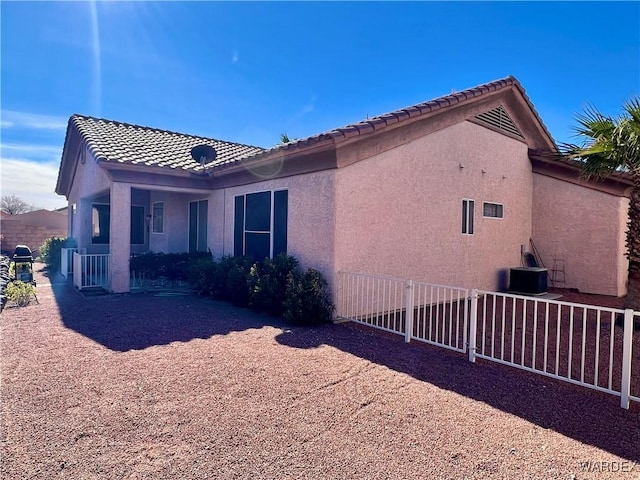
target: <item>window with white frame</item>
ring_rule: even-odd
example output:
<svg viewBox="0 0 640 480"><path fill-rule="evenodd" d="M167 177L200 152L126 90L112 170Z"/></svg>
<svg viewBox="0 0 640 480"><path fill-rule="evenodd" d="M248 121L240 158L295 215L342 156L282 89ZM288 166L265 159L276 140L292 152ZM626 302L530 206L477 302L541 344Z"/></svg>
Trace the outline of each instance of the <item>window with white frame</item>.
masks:
<svg viewBox="0 0 640 480"><path fill-rule="evenodd" d="M164 233L164 202L156 202L152 204L152 233Z"/></svg>
<svg viewBox="0 0 640 480"><path fill-rule="evenodd" d="M462 199L462 234L470 235L474 233L474 200L468 199Z"/></svg>
<svg viewBox="0 0 640 480"><path fill-rule="evenodd" d="M234 256L250 255L256 260L261 260L267 257L273 257L281 253L286 253L287 245L288 190L282 190L251 193L235 196L234 221Z"/></svg>
<svg viewBox="0 0 640 480"><path fill-rule="evenodd" d="M483 217L492 218L497 218L501 219L504 218L504 207L502 204L487 202L483 202Z"/></svg>

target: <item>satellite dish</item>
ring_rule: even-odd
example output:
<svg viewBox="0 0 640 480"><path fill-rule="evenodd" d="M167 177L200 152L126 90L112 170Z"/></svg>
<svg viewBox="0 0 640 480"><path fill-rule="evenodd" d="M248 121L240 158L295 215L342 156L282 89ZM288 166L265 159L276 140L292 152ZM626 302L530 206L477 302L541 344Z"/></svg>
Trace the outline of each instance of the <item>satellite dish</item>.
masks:
<svg viewBox="0 0 640 480"><path fill-rule="evenodd" d="M193 147L191 150L191 155L194 160L200 163L201 167L202 166L215 160L217 156L217 153L214 147L209 145L203 144Z"/></svg>

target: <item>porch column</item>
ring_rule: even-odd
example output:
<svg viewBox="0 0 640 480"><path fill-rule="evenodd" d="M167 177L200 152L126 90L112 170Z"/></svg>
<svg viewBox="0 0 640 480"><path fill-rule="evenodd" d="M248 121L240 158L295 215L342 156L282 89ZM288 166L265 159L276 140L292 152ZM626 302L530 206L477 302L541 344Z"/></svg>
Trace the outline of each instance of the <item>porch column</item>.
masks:
<svg viewBox="0 0 640 480"><path fill-rule="evenodd" d="M109 265L111 278L111 291L115 293L126 293L130 291L130 283L129 262L130 258L131 200L131 186L128 184L113 182L111 186L110 191L110 234L109 245L110 261Z"/></svg>

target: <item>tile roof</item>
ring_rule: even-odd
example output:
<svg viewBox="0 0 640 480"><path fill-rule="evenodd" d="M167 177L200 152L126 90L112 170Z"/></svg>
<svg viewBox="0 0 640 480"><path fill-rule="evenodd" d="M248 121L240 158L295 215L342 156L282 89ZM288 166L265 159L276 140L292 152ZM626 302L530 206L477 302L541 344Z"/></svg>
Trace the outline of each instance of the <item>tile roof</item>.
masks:
<svg viewBox="0 0 640 480"><path fill-rule="evenodd" d="M331 130L299 140L277 145L269 149L254 153L227 163L223 168L237 161L252 161L295 150L308 148L326 142L334 144L355 137L374 133L386 127L440 111L454 106L472 101L487 94L511 87L515 87L520 93L531 110L551 144L554 144L553 138L540 117L519 81L513 75L508 77L444 96L425 102L400 109L342 127Z"/></svg>
<svg viewBox="0 0 640 480"><path fill-rule="evenodd" d="M222 172L248 162L266 160L286 154L293 154L324 145L335 145L351 138L373 134L387 127L430 115L460 105L472 102L488 94L509 88L516 88L532 112L549 144L554 145L553 139L518 80L512 76L508 77L384 114L302 139L278 145L268 149L141 126L76 114L70 118L69 125L78 131L96 158L104 161L135 165L143 165L195 172L201 171L203 167L191 158L190 151L194 146L204 144L214 147L217 153L217 159L206 166Z"/></svg>
<svg viewBox="0 0 640 480"><path fill-rule="evenodd" d="M190 152L193 147L204 144L214 147L218 157L206 167L210 167L232 162L241 157L249 156L263 151L263 148L174 132L76 114L69 119L69 128L75 127L96 159L108 162L116 162L124 164L153 166L190 171L198 171L203 169L199 162L192 159Z"/></svg>

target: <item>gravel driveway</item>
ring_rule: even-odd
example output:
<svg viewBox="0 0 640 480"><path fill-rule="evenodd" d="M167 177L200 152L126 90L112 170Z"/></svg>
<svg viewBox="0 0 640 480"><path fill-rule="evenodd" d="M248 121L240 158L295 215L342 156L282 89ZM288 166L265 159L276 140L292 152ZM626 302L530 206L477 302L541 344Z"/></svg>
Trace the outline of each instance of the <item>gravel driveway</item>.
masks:
<svg viewBox="0 0 640 480"><path fill-rule="evenodd" d="M207 299L132 295L86 298L66 285L43 285L50 280L39 278L39 305L5 309L0 318L2 429L0 476L7 479L93 479L316 478L320 479L491 478L523 479L640 478L640 404L623 411L617 398L483 361L471 365L462 355L418 344L405 345L401 339L348 324L312 328L289 328L281 321Z"/></svg>

